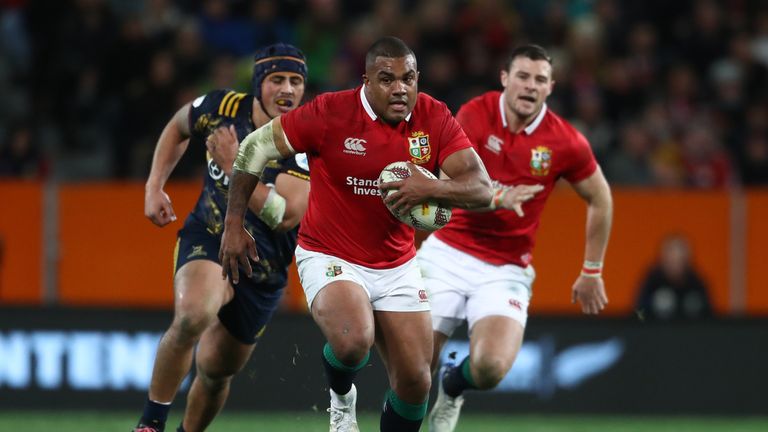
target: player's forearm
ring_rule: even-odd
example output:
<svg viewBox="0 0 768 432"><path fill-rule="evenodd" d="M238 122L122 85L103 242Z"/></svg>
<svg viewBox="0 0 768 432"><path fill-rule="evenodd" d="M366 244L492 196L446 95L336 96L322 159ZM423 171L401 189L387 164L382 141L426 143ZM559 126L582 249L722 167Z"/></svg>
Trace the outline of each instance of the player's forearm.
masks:
<svg viewBox="0 0 768 432"><path fill-rule="evenodd" d="M285 213L283 219L280 223L275 229L276 231L283 232L289 231L293 229L298 226L302 219L307 206L301 206L294 203L288 202Z"/></svg>
<svg viewBox="0 0 768 432"><path fill-rule="evenodd" d="M275 191L285 199L285 210L281 221L275 228L276 231L283 232L293 229L300 223L306 211L308 205L309 185L308 179L300 178L283 173L280 173L275 180Z"/></svg>
<svg viewBox="0 0 768 432"><path fill-rule="evenodd" d="M249 200L259 181L259 177L236 169L234 169L229 188L227 211L225 219L225 223L229 225L233 224L242 226L245 214L248 208Z"/></svg>
<svg viewBox="0 0 768 432"><path fill-rule="evenodd" d="M435 181L435 188L432 197L438 201L448 206L469 209L475 209L489 206L492 196L492 190L490 180L484 172L472 172L452 179Z"/></svg>
<svg viewBox="0 0 768 432"><path fill-rule="evenodd" d="M262 210L270 190L268 186L262 183L258 183L255 189L249 198L248 203L248 209L257 215Z"/></svg>
<svg viewBox="0 0 768 432"><path fill-rule="evenodd" d="M169 123L162 132L155 149L151 168L146 185L146 189L162 189L170 175L188 147L188 142L187 137L183 136L173 123Z"/></svg>
<svg viewBox="0 0 768 432"><path fill-rule="evenodd" d="M587 211L586 236L585 252L584 257L585 261L599 262L602 263L605 255L610 234L612 222L612 214L613 206L610 192L607 190L596 197L589 203Z"/></svg>

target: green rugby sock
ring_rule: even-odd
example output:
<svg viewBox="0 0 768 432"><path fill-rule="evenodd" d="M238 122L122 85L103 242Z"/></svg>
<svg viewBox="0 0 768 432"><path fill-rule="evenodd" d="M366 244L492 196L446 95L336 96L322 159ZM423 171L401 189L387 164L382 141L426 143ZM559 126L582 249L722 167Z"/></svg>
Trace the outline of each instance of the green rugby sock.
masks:
<svg viewBox="0 0 768 432"><path fill-rule="evenodd" d="M335 356L329 343L326 343L323 349L323 363L330 388L337 394L342 395L347 394L350 390L355 377L358 371L366 365L370 356L368 352L359 364L351 366L343 363Z"/></svg>
<svg viewBox="0 0 768 432"><path fill-rule="evenodd" d="M418 432L427 410L428 401L425 401L421 404L412 404L402 401L393 390L388 390L380 421L380 431L385 432Z"/></svg>
<svg viewBox="0 0 768 432"><path fill-rule="evenodd" d="M467 389L476 389L477 387L472 378L470 368L470 359L468 355L460 365L449 369L442 377L443 391L449 396L454 398L460 395Z"/></svg>

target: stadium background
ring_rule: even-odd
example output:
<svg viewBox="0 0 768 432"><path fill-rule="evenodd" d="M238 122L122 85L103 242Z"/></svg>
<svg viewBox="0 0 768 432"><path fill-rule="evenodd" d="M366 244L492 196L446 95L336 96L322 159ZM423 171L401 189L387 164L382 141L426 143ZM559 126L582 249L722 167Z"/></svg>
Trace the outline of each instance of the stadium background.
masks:
<svg viewBox="0 0 768 432"><path fill-rule="evenodd" d="M525 415L544 413L650 416L663 415L725 415L726 420L681 423L669 430L751 430L743 415L757 416L755 430L766 428L768 371L768 268L763 246L768 238L768 5L756 0L620 1L616 0L238 1L95 0L49 1L1 0L0 5L0 221L0 430L11 429L17 409L133 410L116 416L129 428L142 403L153 345L171 318L171 254L177 225L159 230L143 218L143 186L158 133L178 106L215 87L249 88L250 57L256 47L277 41L293 42L307 52L310 74L307 99L318 93L358 85L366 47L379 36L392 33L404 39L417 52L421 89L446 102L454 112L464 101L498 85L498 69L509 47L528 40L544 45L554 55L556 88L548 103L587 136L615 191L615 223L604 274L611 301L604 317L584 319L570 302L570 286L581 264L584 206L566 186L555 192L545 212L534 259L538 272L525 358L503 392L474 398L466 410L508 415L499 422L529 429ZM245 412L243 424L215 430L236 430L262 421L246 413L285 410L322 422L327 399L318 360L320 337L305 314L303 296L294 276L279 315L237 386L228 408ZM660 241L671 232L684 234L692 244L693 262L707 284L715 316L701 321L646 322L633 306L642 277L656 257ZM196 198L204 168L204 149L189 149L167 188L179 216L187 213ZM384 385L376 358L362 378L368 391L360 406L375 411ZM651 417L607 417L584 421L589 430L617 430L611 419L639 430ZM552 430L581 430L579 420L545 418L531 420ZM184 397L180 397L173 412L180 413Z"/></svg>

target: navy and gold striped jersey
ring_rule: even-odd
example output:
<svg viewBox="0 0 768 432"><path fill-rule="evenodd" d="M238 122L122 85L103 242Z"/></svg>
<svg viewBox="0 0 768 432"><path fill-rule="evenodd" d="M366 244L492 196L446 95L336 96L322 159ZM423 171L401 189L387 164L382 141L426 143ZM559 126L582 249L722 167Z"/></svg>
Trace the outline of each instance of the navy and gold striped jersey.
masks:
<svg viewBox="0 0 768 432"><path fill-rule="evenodd" d="M208 136L218 127L234 125L238 139L241 140L255 129L252 119L254 96L229 90L216 90L198 98L191 105L189 123L191 132L190 145L204 146ZM297 229L284 233L274 232L250 211L247 211L245 221L246 228L255 239L260 259L256 264L253 274L253 282L285 284L288 266L291 262L296 244ZM206 152L207 169L202 190L197 203L185 222L185 230L204 230L219 241L224 227L224 218L226 210L229 179L221 168L217 166L210 154ZM278 175L282 173L308 180L309 174L305 156L301 154L290 158L270 162L264 170L261 179L262 183L274 183ZM218 260L218 249L211 259Z"/></svg>

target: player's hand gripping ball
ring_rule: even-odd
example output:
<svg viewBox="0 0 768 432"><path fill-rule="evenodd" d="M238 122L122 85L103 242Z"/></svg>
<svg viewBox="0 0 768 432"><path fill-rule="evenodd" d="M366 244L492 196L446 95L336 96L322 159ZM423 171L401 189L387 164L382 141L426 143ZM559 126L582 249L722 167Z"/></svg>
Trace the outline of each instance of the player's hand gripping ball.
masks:
<svg viewBox="0 0 768 432"><path fill-rule="evenodd" d="M450 208L431 200L411 208L408 212L401 215L393 211L393 209L387 206L391 213L400 221L416 229L427 231L434 231L443 227L449 222L452 212ZM406 162L401 161L392 163L386 166L381 172L378 179L380 184L403 180L411 176L411 172ZM420 171L424 175L431 179L437 179L431 172L420 166L416 166ZM381 195L383 200L397 189L391 189Z"/></svg>

